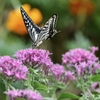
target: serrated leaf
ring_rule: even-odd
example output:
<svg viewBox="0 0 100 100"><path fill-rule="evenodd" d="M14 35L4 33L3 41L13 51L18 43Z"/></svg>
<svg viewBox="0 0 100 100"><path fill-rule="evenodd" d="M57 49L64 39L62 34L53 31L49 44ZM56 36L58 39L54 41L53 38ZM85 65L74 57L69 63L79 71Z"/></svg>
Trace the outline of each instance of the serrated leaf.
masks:
<svg viewBox="0 0 100 100"><path fill-rule="evenodd" d="M75 99L79 99L80 97L74 94L70 93L69 93L65 92L67 93L62 93L58 99L59 100L67 99L68 98Z"/></svg>
<svg viewBox="0 0 100 100"><path fill-rule="evenodd" d="M95 74L92 78L92 81L96 82L100 82L100 74L96 75Z"/></svg>

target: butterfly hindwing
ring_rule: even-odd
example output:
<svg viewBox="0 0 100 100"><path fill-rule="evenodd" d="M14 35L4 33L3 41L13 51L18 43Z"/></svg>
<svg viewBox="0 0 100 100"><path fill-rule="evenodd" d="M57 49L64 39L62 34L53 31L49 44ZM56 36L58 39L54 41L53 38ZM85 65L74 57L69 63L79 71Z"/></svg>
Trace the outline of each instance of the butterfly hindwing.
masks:
<svg viewBox="0 0 100 100"><path fill-rule="evenodd" d="M48 38L50 34L49 34L52 29L53 23L52 25L53 21L53 15L45 24L41 29L41 31L38 37L36 42L39 43L39 41L42 41L48 39Z"/></svg>
<svg viewBox="0 0 100 100"><path fill-rule="evenodd" d="M53 29L57 28L56 27L57 22L58 18L58 14L54 14L53 17L53 24L52 22L53 26Z"/></svg>
<svg viewBox="0 0 100 100"><path fill-rule="evenodd" d="M55 14L51 17L50 18L41 29L40 34L38 36L36 43L37 44L44 40L48 39L54 36L57 32L55 34L56 21L57 23L58 16L59 15Z"/></svg>
<svg viewBox="0 0 100 100"><path fill-rule="evenodd" d="M58 17L57 13L56 15L55 13L46 23L41 29L41 34L44 33L45 34L49 34L45 36L48 36L46 37L44 38L47 39L48 39L54 36L55 32L54 33L56 25Z"/></svg>
<svg viewBox="0 0 100 100"><path fill-rule="evenodd" d="M34 43L36 41L39 33L40 33L41 29L41 28L34 24L34 22L32 20L25 11L21 6L20 9L24 23L27 30L30 36Z"/></svg>

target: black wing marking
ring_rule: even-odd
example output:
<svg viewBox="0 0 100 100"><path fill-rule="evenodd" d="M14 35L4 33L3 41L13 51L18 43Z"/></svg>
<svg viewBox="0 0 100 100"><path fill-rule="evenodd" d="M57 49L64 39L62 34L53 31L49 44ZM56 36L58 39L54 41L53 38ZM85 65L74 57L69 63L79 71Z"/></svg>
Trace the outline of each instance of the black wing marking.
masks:
<svg viewBox="0 0 100 100"><path fill-rule="evenodd" d="M58 18L58 14L54 14L46 23L41 29L41 34L44 34L42 33L47 34L49 34L45 36L48 36L44 38L46 39L50 38L54 36L54 32Z"/></svg>
<svg viewBox="0 0 100 100"><path fill-rule="evenodd" d="M30 36L34 43L37 39L38 38L38 34L40 33L41 29L41 28L34 24L34 22L32 20L21 6L20 8L21 14L26 28Z"/></svg>
<svg viewBox="0 0 100 100"><path fill-rule="evenodd" d="M55 14L52 16L53 20L50 27L49 36L47 39L49 39L55 35L57 33L58 33L56 29L55 30L58 18L58 14Z"/></svg>
<svg viewBox="0 0 100 100"><path fill-rule="evenodd" d="M56 27L57 22L58 18L58 14L54 14L53 17L53 24L52 22L53 26L53 29L57 28Z"/></svg>
<svg viewBox="0 0 100 100"><path fill-rule="evenodd" d="M41 30L40 34L39 34L36 42L34 43L38 45L38 43L39 43L45 39L45 40L52 37L53 36L56 25L57 19L58 19L58 15L56 14L55 14L51 17L50 18L46 23L41 29Z"/></svg>
<svg viewBox="0 0 100 100"><path fill-rule="evenodd" d="M45 24L41 29L41 33L49 33L51 25L52 25L53 21L53 17L51 17Z"/></svg>
<svg viewBox="0 0 100 100"><path fill-rule="evenodd" d="M42 42L45 38L45 41L49 36L50 27L53 20L52 17L51 17L45 24L41 29L41 31L38 37L36 43L37 41L37 45L41 40Z"/></svg>

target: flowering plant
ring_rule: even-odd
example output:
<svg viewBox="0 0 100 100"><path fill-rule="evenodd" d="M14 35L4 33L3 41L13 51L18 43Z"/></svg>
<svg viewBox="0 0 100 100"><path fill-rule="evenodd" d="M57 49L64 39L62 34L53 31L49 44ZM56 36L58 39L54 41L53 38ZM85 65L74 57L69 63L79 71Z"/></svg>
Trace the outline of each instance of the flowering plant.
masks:
<svg viewBox="0 0 100 100"><path fill-rule="evenodd" d="M68 98L82 100L99 100L100 98L99 94L98 93L100 92L99 90L98 91L96 87L97 85L99 89L99 83L100 79L99 80L100 74L99 76L100 70L100 65L98 57L94 54L97 49L99 48L95 47L90 47L91 51L79 48L71 50L62 55L62 64L54 64L51 59L49 55L53 54L48 51L40 49L35 49L27 48L29 49L20 50L15 53L13 57L8 56L4 56L0 57L0 76L4 84L5 84L6 90L4 94L8 95L8 96L7 100L16 100L20 98L22 98L26 100L63 100ZM79 96L75 94L69 92L69 85L74 85L76 89L77 87L82 92ZM19 83L20 87L16 87ZM96 92L95 94L93 93Z"/></svg>

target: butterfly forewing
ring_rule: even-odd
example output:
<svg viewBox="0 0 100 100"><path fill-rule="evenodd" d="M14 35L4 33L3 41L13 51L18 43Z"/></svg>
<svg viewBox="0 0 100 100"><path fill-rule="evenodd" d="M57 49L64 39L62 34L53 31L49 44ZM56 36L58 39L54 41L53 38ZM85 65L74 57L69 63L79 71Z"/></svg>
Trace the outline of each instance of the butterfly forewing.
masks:
<svg viewBox="0 0 100 100"><path fill-rule="evenodd" d="M40 33L41 29L41 28L34 24L34 22L32 20L25 11L21 6L20 9L24 23L27 30L30 36L34 43L36 41L39 33Z"/></svg>

